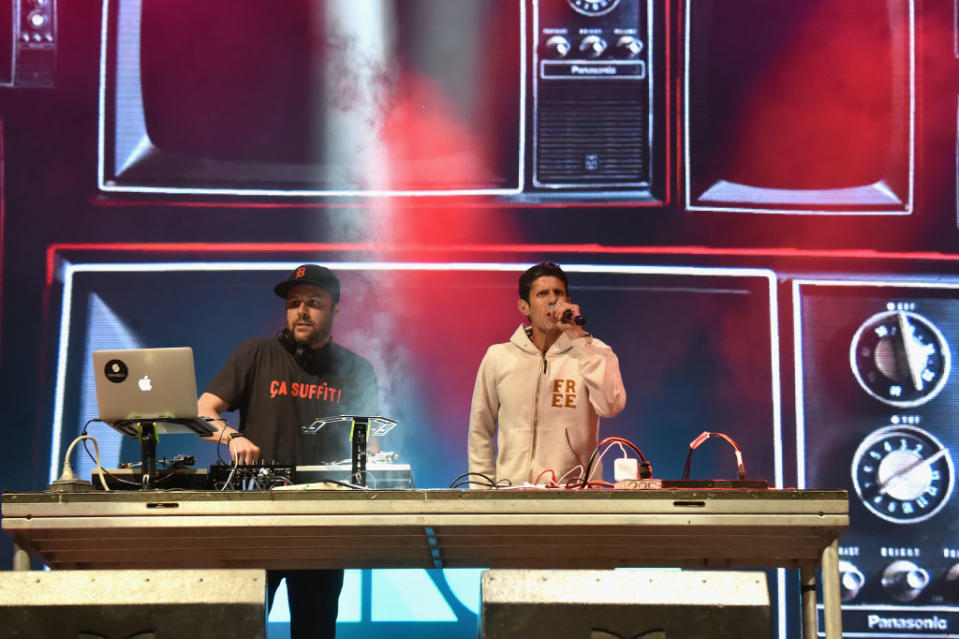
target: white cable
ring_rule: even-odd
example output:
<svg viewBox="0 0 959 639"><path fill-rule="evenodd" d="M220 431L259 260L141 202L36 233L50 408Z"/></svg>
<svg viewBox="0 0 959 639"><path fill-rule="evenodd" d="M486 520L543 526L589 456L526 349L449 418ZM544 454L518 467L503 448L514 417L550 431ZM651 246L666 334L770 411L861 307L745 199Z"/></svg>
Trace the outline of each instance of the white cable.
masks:
<svg viewBox="0 0 959 639"><path fill-rule="evenodd" d="M223 486L220 490L222 492L227 490L227 488L230 484L239 464L239 459L238 454L234 453L234 465Z"/></svg>
<svg viewBox="0 0 959 639"><path fill-rule="evenodd" d="M548 487L543 485L539 485L526 482L526 483L514 485L497 487L497 490L517 490L521 489L548 490L553 490Z"/></svg>
<svg viewBox="0 0 959 639"><path fill-rule="evenodd" d="M76 444L83 440L92 440L95 450L95 461L100 481L104 490L108 491L110 490L106 483L104 476L104 471L101 464L100 459L97 441L94 437L87 435L82 435L73 440L65 453L63 469L61 479L74 479L74 474L69 462L70 456Z"/></svg>
<svg viewBox="0 0 959 639"><path fill-rule="evenodd" d="M602 460L609 451L613 446L608 444L607 446L600 456L596 463L591 470L590 475L586 480L587 485L592 479L593 474L602 466ZM628 454L627 454L625 449L621 442L613 442L611 443L619 446L623 454L623 458L628 458Z"/></svg>
<svg viewBox="0 0 959 639"><path fill-rule="evenodd" d="M583 474L585 470L582 464L579 464L570 469L559 478L556 483L560 486L565 486L564 479L574 471L579 469L580 473L579 477L582 478Z"/></svg>

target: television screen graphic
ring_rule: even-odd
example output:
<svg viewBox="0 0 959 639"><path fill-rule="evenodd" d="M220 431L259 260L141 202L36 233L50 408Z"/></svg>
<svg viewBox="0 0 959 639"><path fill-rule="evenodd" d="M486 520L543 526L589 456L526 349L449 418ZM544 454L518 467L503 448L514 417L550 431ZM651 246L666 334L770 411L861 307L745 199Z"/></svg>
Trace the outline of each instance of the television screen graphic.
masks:
<svg viewBox="0 0 959 639"><path fill-rule="evenodd" d="M794 1L788 0L686 0L685 121L686 202L689 210L732 210L790 213L860 212L898 214L912 212L914 99L914 8L911 0L853 3L831 0Z"/></svg>
<svg viewBox="0 0 959 639"><path fill-rule="evenodd" d="M691 441L704 430L726 433L742 447L747 476L781 486L778 326L774 274L766 270L566 264L572 298L585 311L590 331L615 349L628 395L625 409L618 417L601 420L601 436L623 436L636 444L653 464L654 477L680 478ZM377 373L381 412L400 423L380 441L382 450L397 454L397 463L411 465L416 488L444 488L467 467L467 433L470 402L478 366L489 345L506 341L519 324L517 277L529 264L427 264L327 261L341 281L340 311L334 322L333 339L369 359ZM103 347L193 346L199 391L204 388L239 341L250 336L272 336L284 323L284 305L271 288L299 263L208 263L122 264L106 263L69 264L64 273L62 348L58 378L63 379L50 473L59 475L64 447L97 411L89 353ZM474 636L479 610L478 570L349 570L341 604L338 633L347 637L398 636L398 624L419 637ZM737 471L733 450L722 441L699 446L691 465L691 479L734 479ZM140 459L137 443L100 424L91 424L105 467ZM158 456L194 455L200 470L216 460L215 445L190 435L165 435L158 442ZM625 455L614 445L604 459L604 477L612 479L613 459ZM76 472L89 478L93 465L78 454ZM276 606L270 622L283 618ZM416 592L415 602L402 593Z"/></svg>
<svg viewBox="0 0 959 639"><path fill-rule="evenodd" d="M299 1L218 0L200 4L178 0L121 0L107 4L105 13L104 110L102 185L108 189L129 186L348 193L509 192L519 189L525 88L522 82L525 6L519 1L459 0L438 3L425 0Z"/></svg>
<svg viewBox="0 0 959 639"><path fill-rule="evenodd" d="M748 477L779 481L778 342L773 334L775 301L770 299L770 273L745 269L685 269L599 266L584 270L568 264L571 295L589 317L588 329L617 352L628 399L622 415L601 421L602 436L617 435L631 439L653 463L656 477L680 478L689 443L704 430L725 432L743 447ZM478 365L490 344L505 342L523 319L516 307L518 274L527 267L441 265L375 264L329 264L341 277L341 310L334 324L333 339L369 359L377 373L382 414L401 423L382 440L383 449L398 452L400 463L411 463L417 488L442 488L466 469L466 438L470 403ZM296 264L219 270L186 264L158 272L131 270L79 271L72 276L72 297L66 301L70 319L62 401L62 437L66 444L96 412L89 362L91 351L110 348L189 346L194 349L198 392L202 390L243 338L274 335L283 325L283 306L271 286ZM736 478L732 450L716 444L699 447L692 468L692 479ZM214 446L190 436L170 436L160 442L160 454L190 453L202 461L215 459ZM230 320L212 322L208 312L195 309L195 300L216 297L216 314ZM138 453L131 440L126 453L134 458ZM478 303L488 316L475 317ZM112 447L112 461L123 452Z"/></svg>

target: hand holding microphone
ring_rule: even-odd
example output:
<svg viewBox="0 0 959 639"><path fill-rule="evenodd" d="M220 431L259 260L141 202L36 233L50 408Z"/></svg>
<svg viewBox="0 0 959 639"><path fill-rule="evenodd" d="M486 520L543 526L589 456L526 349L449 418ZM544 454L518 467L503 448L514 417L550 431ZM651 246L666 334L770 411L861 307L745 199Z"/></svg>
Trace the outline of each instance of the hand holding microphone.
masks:
<svg viewBox="0 0 959 639"><path fill-rule="evenodd" d="M566 302L555 302L551 305L550 314L554 320L567 325L580 327L586 324L586 318L581 314L577 305Z"/></svg>
<svg viewBox="0 0 959 639"><path fill-rule="evenodd" d="M578 326L586 325L586 318L577 311L570 309L566 309L561 316L560 321L565 324L574 324Z"/></svg>

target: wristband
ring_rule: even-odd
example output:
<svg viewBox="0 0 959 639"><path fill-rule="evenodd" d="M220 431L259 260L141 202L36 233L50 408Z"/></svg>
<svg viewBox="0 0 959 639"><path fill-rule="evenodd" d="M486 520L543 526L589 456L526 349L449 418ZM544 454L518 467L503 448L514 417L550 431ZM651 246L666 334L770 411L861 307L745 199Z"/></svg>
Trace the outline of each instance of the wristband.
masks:
<svg viewBox="0 0 959 639"><path fill-rule="evenodd" d="M243 433L239 432L232 432L227 435L226 439L226 443L230 443L234 439L247 437Z"/></svg>

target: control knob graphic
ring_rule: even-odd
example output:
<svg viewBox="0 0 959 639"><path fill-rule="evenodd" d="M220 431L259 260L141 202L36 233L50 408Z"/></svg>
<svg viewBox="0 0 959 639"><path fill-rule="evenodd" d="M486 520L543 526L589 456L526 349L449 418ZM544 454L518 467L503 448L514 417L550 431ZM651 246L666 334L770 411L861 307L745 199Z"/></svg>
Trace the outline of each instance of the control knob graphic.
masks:
<svg viewBox="0 0 959 639"><path fill-rule="evenodd" d="M876 430L861 442L853 457L851 472L855 492L865 507L878 517L896 524L913 524L927 520L943 509L948 502L954 488L954 467L950 452L935 436L921 428L904 425L891 425Z"/></svg>
<svg viewBox="0 0 959 639"><path fill-rule="evenodd" d="M917 313L904 311L885 311L872 316L857 329L850 346L850 362L855 379L867 393L882 402L896 407L912 407L926 403L941 391L948 377L950 368L950 352L946 340L935 324Z"/></svg>
<svg viewBox="0 0 959 639"><path fill-rule="evenodd" d="M606 14L610 12L619 4L620 0L567 0L568 4L577 12L588 16L598 16Z"/></svg>
<svg viewBox="0 0 959 639"><path fill-rule="evenodd" d="M45 26L47 22L47 17L42 13L36 11L29 14L27 19L30 25L35 28L39 29Z"/></svg>
<svg viewBox="0 0 959 639"><path fill-rule="evenodd" d="M951 601L959 601L959 563L952 565L946 572L944 576L946 595Z"/></svg>
<svg viewBox="0 0 959 639"><path fill-rule="evenodd" d="M929 583L929 573L924 569L909 561L899 559L891 564L884 570L881 583L891 597L902 602L909 602L917 598Z"/></svg>
<svg viewBox="0 0 959 639"><path fill-rule="evenodd" d="M854 599L858 594L865 582L865 576L855 565L850 562L842 559L839 564L841 600L845 602Z"/></svg>
<svg viewBox="0 0 959 639"><path fill-rule="evenodd" d="M545 44L546 49L550 57L559 58L565 57L571 49L571 46L569 42L565 37L558 35L554 35L547 40Z"/></svg>
<svg viewBox="0 0 959 639"><path fill-rule="evenodd" d="M606 41L596 35L591 35L584 37L579 46L579 49L584 56L590 58L598 58L606 51L607 45Z"/></svg>
<svg viewBox="0 0 959 639"><path fill-rule="evenodd" d="M643 42L632 36L623 36L616 42L615 50L617 57L625 59L632 59L638 57L643 49Z"/></svg>

